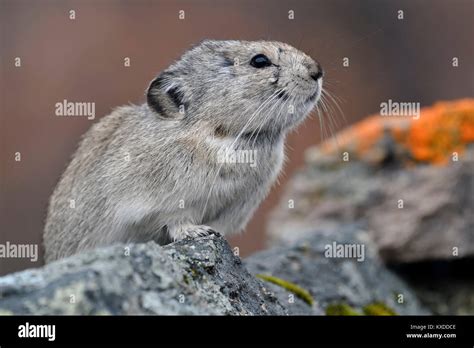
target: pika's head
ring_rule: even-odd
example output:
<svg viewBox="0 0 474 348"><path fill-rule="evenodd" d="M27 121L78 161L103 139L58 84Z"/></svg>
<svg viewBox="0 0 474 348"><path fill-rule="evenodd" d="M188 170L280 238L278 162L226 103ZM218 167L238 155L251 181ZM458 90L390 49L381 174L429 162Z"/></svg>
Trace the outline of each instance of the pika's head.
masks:
<svg viewBox="0 0 474 348"><path fill-rule="evenodd" d="M285 43L269 41L212 41L206 40L185 53L179 60L164 71L151 83L147 91L147 100L149 107L161 117L169 119L181 119L185 122L205 122L221 132L232 135L256 132L280 132L292 128L302 121L314 107L321 95L323 72L319 64L306 54Z"/></svg>

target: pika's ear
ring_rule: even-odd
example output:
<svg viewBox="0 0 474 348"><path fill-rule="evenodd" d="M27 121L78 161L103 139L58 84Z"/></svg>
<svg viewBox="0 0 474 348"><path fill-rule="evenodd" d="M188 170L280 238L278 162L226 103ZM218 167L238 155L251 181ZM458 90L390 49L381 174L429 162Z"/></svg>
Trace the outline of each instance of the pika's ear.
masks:
<svg viewBox="0 0 474 348"><path fill-rule="evenodd" d="M147 97L147 103L151 110L158 114L159 117L167 119L174 119L183 118L187 106L184 99L184 95L180 89L173 82L171 73L164 72L152 81L149 86L146 93Z"/></svg>

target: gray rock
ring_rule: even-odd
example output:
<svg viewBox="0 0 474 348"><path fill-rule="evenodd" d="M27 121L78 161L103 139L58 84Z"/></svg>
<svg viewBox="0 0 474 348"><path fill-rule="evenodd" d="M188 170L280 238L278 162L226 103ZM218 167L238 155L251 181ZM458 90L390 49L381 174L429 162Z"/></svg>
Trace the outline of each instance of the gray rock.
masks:
<svg viewBox="0 0 474 348"><path fill-rule="evenodd" d="M99 249L50 264L40 269L28 270L0 278L0 314L156 314L201 315L206 314L229 315L283 315L287 313L285 309L260 281L249 274L223 238L213 235L190 241L181 241L162 247L152 242L146 244L120 245Z"/></svg>
<svg viewBox="0 0 474 348"><path fill-rule="evenodd" d="M215 315L250 315L323 314L330 303L346 303L359 309L372 302L382 302L401 314L426 314L407 286L382 265L367 234L356 226L351 225L335 234L326 231L318 233L310 239L291 246L281 247L259 253L247 259L245 263L253 273L269 274L291 282L308 291L316 300L311 306L284 288L252 276L222 237L213 235L192 240L181 241L162 247L152 242L145 244L117 245L100 249L55 262L40 269L28 270L0 278L0 314L114 314ZM325 246L333 242L344 244L357 243L364 246L363 262L348 258L325 258ZM396 301L397 294L403 295L403 305Z"/></svg>
<svg viewBox="0 0 474 348"><path fill-rule="evenodd" d="M427 281L423 284L416 282L411 283L412 286L418 297L424 304L428 308L436 315L473 315L474 311L474 280L465 280L451 279L448 281L441 281L433 282Z"/></svg>
<svg viewBox="0 0 474 348"><path fill-rule="evenodd" d="M326 158L312 148L310 158L305 169L293 178L278 208L271 218L268 230L272 244L285 244L312 234L315 230L314 225L324 230L338 229L341 224L360 222L365 224L370 235L375 242L383 259L388 262L409 262L436 259L447 259L474 255L474 174L473 148L458 162L453 162L444 167L422 165L411 168L392 166L377 167L361 161L340 162ZM399 208L399 200L403 200L403 208ZM294 208L289 206L290 199L294 204Z"/></svg>
<svg viewBox="0 0 474 348"><path fill-rule="evenodd" d="M307 314L324 314L329 305L340 304L348 304L361 312L364 306L381 302L399 314L430 314L422 306L408 285L385 267L376 252L375 246L366 232L356 225L347 225L334 232L318 230L305 240L300 240L288 246L278 247L255 254L245 260L245 264L252 273L271 275L295 284L308 291L317 301L311 306L281 286L268 283L268 288L276 294L281 303L285 304L290 314L302 315ZM334 242L338 245L355 245L364 246L364 258L348 257L339 258L327 256L326 252ZM402 297L403 303L398 302Z"/></svg>
<svg viewBox="0 0 474 348"><path fill-rule="evenodd" d="M474 262L474 258L464 258L466 259L450 260L428 261L417 263L400 264L393 267L394 271L408 283L417 295L421 303L432 311L435 315L470 315L474 314L474 280L473 276Z"/></svg>

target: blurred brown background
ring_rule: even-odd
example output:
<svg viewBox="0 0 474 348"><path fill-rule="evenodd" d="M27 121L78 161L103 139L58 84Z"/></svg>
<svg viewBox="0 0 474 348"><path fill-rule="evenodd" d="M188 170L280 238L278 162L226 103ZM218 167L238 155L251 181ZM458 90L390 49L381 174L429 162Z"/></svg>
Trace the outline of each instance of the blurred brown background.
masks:
<svg viewBox="0 0 474 348"><path fill-rule="evenodd" d="M387 100L412 101L427 105L437 100L445 100L474 95L474 61L473 34L474 0L390 1L370 0L362 1L339 0L309 1L257 0L246 1L214 0L191 1L129 0L72 1L0 0L1 53L0 243L40 243L48 199L80 136L90 125L118 105L144 102L144 91L151 79L193 44L205 38L220 39L268 39L288 42L319 60L325 69L327 86L333 95L338 96L347 121L338 124L346 126L370 113L378 112L380 103ZM289 161L280 181L254 217L244 234L231 238L231 244L238 247L244 256L264 246L264 231L266 216L277 200L286 181L303 162L304 149L320 140L319 124L313 117L290 137L288 144ZM63 100L96 102L96 120L90 121L85 117L55 117L55 104ZM0 259L0 274L38 265L43 261L33 264L28 260ZM14 162L14 152L21 152L22 162ZM459 57L459 68L452 67L452 57ZM342 67L343 56L350 59L350 67ZM69 10L76 10L76 20L69 20ZM179 10L185 10L185 20L178 20ZM404 10L404 20L397 20L398 10ZM124 57L130 57L131 67L124 67ZM296 14L294 20L287 19L290 9ZM15 57L20 57L22 66L15 67Z"/></svg>

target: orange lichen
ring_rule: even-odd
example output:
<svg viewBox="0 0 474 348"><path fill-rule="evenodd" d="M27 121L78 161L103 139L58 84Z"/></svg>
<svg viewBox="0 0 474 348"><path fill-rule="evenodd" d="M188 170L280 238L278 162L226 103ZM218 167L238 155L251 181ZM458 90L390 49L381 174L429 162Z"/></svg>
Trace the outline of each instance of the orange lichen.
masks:
<svg viewBox="0 0 474 348"><path fill-rule="evenodd" d="M348 151L353 153L359 158L364 159L385 136L389 136L398 144L407 151L415 162L422 162L436 164L446 164L455 151L460 155L464 152L467 144L474 142L474 98L447 102L439 102L432 106L421 109L419 118L391 116L391 117L376 115L372 116L337 134L337 145L330 141L327 141L321 145L321 149L325 152L333 153L337 151Z"/></svg>
<svg viewBox="0 0 474 348"><path fill-rule="evenodd" d="M466 100L468 99L450 103L446 102L436 104L431 108L424 108L418 123L413 121L406 144L411 151L413 156L416 160L442 164L447 162L450 155L454 152L462 153L465 149L465 145L474 141L474 100Z"/></svg>

